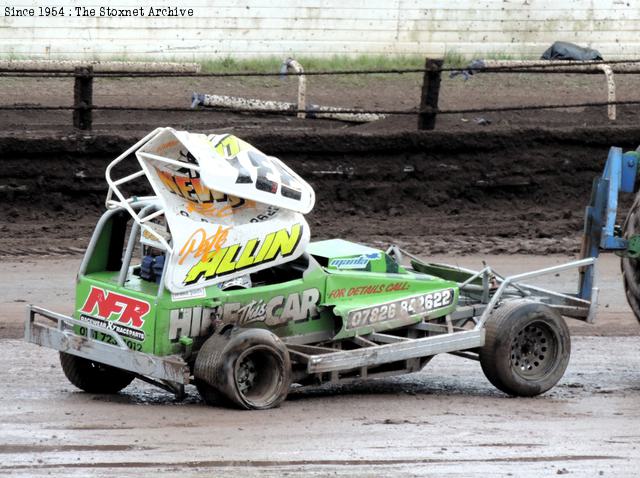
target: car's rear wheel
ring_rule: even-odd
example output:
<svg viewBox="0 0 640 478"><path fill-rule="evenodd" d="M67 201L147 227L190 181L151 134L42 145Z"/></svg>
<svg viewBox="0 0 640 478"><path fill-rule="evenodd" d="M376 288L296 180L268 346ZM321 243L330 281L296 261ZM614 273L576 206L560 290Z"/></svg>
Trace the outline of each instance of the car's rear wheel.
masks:
<svg viewBox="0 0 640 478"><path fill-rule="evenodd" d="M91 393L99 393L110 394L119 392L130 384L134 380L135 375L127 371L120 369L63 352L60 352L60 360L63 371L66 376L71 383L82 390Z"/></svg>
<svg viewBox="0 0 640 478"><path fill-rule="evenodd" d="M533 396L541 394L552 388L563 376L570 358L570 338L568 328L564 320L557 311L544 304L525 300L515 300L502 305L492 312L485 325L486 334L485 344L480 350L480 360L483 371L492 384L507 394L518 396Z"/></svg>
<svg viewBox="0 0 640 478"><path fill-rule="evenodd" d="M230 337L220 336L212 336L205 343L199 352L195 363L194 374L198 388L206 403L210 404L219 403L220 395L237 407L248 409L267 409L279 406L286 398L291 382L291 365L288 351L280 339L270 331L259 329L246 329L231 333Z"/></svg>
<svg viewBox="0 0 640 478"><path fill-rule="evenodd" d="M226 335L216 335L209 337L198 353L195 364L194 371L195 385L203 401L208 405L224 405L228 403L225 397L214 385L213 375L222 367L223 351L229 340Z"/></svg>

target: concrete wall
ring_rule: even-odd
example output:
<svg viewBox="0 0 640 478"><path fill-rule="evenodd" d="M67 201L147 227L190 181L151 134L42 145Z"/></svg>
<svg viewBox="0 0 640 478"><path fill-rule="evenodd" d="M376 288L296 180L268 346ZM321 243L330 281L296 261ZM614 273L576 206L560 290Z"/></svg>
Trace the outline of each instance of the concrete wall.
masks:
<svg viewBox="0 0 640 478"><path fill-rule="evenodd" d="M607 58L640 57L640 44L637 29L640 19L640 0L207 0L191 0L180 2L173 0L61 1L14 0L0 5L4 16L0 17L0 56L58 58L200 59L214 57L250 57L266 55L399 54L437 56L453 51L470 56L483 56L491 53L515 56L538 56L554 40L563 40L597 48ZM100 6L120 9L142 9L143 17L100 16ZM150 7L167 7L173 5L192 10L192 17L187 10L180 16L150 16ZM64 7L63 17L41 16L40 5ZM11 8L33 8L33 16L7 16ZM79 3L96 11L80 17L74 7Z"/></svg>

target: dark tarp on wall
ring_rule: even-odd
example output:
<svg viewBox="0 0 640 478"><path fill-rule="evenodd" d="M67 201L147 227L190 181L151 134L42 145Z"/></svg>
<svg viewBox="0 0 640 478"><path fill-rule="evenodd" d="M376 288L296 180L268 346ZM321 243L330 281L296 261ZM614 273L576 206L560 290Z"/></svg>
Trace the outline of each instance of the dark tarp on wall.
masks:
<svg viewBox="0 0 640 478"><path fill-rule="evenodd" d="M541 55L541 59L548 60L569 60L588 61L601 60L603 59L600 53L596 50L588 48L584 48L568 42L557 41Z"/></svg>

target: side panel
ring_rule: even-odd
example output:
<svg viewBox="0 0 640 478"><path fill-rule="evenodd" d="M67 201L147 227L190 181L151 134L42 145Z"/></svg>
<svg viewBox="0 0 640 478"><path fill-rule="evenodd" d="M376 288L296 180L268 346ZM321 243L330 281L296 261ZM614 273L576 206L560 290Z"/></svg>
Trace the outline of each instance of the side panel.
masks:
<svg viewBox="0 0 640 478"><path fill-rule="evenodd" d="M118 274L107 272L87 275L79 278L76 290L76 301L74 318L89 324L100 325L116 332L122 337L129 348L136 351L148 353L154 353L155 337L155 316L156 312L155 295L144 291L134 290L117 286L112 278ZM75 332L83 336L87 336L87 327L74 327ZM105 335L102 338L99 334L96 338L111 343L113 339ZM150 292L157 289L157 285L150 283L148 287Z"/></svg>
<svg viewBox="0 0 640 478"><path fill-rule="evenodd" d="M222 292L215 286L201 290L202 297L182 298L177 294L166 293L160 301L157 314L156 341L156 355L163 355L179 352L180 346L178 340L182 335L197 340L203 340L212 333L213 329L219 330L228 325L246 327L267 328L279 336L290 340L293 336L299 342L309 343L333 335L335 327L333 315L322 310L319 306L324 297L325 281L326 277L321 269L316 269L303 278L275 284Z"/></svg>
<svg viewBox="0 0 640 478"><path fill-rule="evenodd" d="M335 314L342 318L342 327L334 338L339 339L402 327L418 322L426 315L430 318L441 317L453 311L458 303L459 293L457 284L430 276L415 274L384 274L349 272L340 271L330 274L327 280L326 299L324 305L333 305Z"/></svg>

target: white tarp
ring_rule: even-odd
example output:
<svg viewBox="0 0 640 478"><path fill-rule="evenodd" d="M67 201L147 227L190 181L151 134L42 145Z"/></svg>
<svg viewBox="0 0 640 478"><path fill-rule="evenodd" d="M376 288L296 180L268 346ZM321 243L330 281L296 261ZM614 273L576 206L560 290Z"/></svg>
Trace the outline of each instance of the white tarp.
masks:
<svg viewBox="0 0 640 478"><path fill-rule="evenodd" d="M302 214L313 209L315 198L313 190L303 179L276 158L267 156L248 144L231 135L206 136L165 128L136 151L136 155L156 194L162 203L171 238L165 284L171 292L181 292L219 283L259 270L293 260L302 254L309 240L310 230ZM153 234L146 231L146 244L153 244Z"/></svg>

